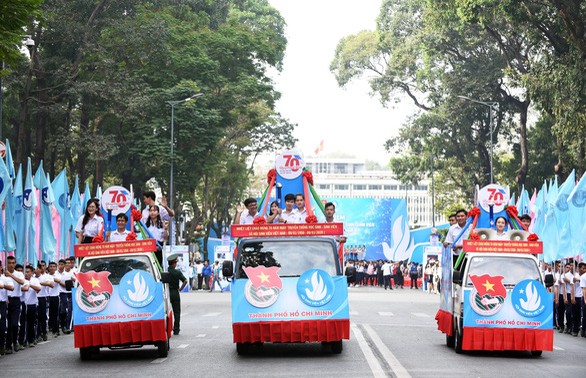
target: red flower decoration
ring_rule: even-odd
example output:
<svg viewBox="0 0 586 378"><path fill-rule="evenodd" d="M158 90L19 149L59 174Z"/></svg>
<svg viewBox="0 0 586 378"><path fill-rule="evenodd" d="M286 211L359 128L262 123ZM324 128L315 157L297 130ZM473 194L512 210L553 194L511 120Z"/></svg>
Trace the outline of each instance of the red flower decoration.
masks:
<svg viewBox="0 0 586 378"><path fill-rule="evenodd" d="M142 214L140 210L135 209L131 211L131 216L133 221L140 221L142 218Z"/></svg>
<svg viewBox="0 0 586 378"><path fill-rule="evenodd" d="M480 240L480 235L478 233L472 232L470 234L470 240Z"/></svg>
<svg viewBox="0 0 586 378"><path fill-rule="evenodd" d="M305 220L307 224L308 223L317 223L318 221L316 216L314 215L310 215L308 216L307 216Z"/></svg>
<svg viewBox="0 0 586 378"><path fill-rule="evenodd" d="M137 237L136 233L132 232L128 234L126 238L126 241L133 241L137 239Z"/></svg>
<svg viewBox="0 0 586 378"><path fill-rule="evenodd" d="M253 224L265 224L267 223L265 218L260 216L255 218L254 217Z"/></svg>
<svg viewBox="0 0 586 378"><path fill-rule="evenodd" d="M480 210L477 206L474 206L468 213L468 217L473 218L480 215L481 211Z"/></svg>
<svg viewBox="0 0 586 378"><path fill-rule="evenodd" d="M516 207L517 206L511 205L507 207L506 210L507 215L512 218L516 218L518 215L518 211Z"/></svg>
<svg viewBox="0 0 586 378"><path fill-rule="evenodd" d="M94 237L93 236L92 243L103 243L104 241L104 239L102 235L98 235Z"/></svg>
<svg viewBox="0 0 586 378"><path fill-rule="evenodd" d="M534 233L530 234L527 238L527 241L538 241L539 239L538 235Z"/></svg>
<svg viewBox="0 0 586 378"><path fill-rule="evenodd" d="M131 210L136 210L136 208L134 204L133 204L130 206Z"/></svg>
<svg viewBox="0 0 586 378"><path fill-rule="evenodd" d="M275 179L276 179L277 174L275 169L270 169L268 173L267 174L267 183L270 184Z"/></svg>
<svg viewBox="0 0 586 378"><path fill-rule="evenodd" d="M313 186L314 182L313 180L313 176L311 172L309 171L303 171L302 173L303 177L305 177L306 178L308 183Z"/></svg>

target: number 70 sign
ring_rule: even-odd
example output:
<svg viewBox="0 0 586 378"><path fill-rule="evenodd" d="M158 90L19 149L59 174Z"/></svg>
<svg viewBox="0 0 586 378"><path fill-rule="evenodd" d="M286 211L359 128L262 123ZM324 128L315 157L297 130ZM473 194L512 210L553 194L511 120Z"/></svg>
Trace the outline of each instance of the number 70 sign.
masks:
<svg viewBox="0 0 586 378"><path fill-rule="evenodd" d="M103 192L101 202L101 207L106 210L112 210L112 215L115 216L121 213L126 213L129 209L131 205L132 201L132 197L130 191L125 188L121 186L113 186L108 188Z"/></svg>

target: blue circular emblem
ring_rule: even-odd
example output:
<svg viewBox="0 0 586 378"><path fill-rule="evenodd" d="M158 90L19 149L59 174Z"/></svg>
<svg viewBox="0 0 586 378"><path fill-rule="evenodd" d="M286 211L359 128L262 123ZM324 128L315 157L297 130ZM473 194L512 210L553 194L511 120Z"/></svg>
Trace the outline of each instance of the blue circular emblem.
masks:
<svg viewBox="0 0 586 378"><path fill-rule="evenodd" d="M511 296L512 305L516 312L525 317L534 317L538 316L546 310L546 302L548 299L547 291L543 284L536 280L527 279L518 283L513 290Z"/></svg>
<svg viewBox="0 0 586 378"><path fill-rule="evenodd" d="M0 176L0 194L3 190L4 186L4 181Z"/></svg>
<svg viewBox="0 0 586 378"><path fill-rule="evenodd" d="M568 210L568 206L567 202L568 196L567 194L559 194L556 204L556 206L560 211L564 211Z"/></svg>
<svg viewBox="0 0 586 378"><path fill-rule="evenodd" d="M47 205L50 205L51 203L49 200L49 196L48 187L41 189L41 198L43 203Z"/></svg>
<svg viewBox="0 0 586 378"><path fill-rule="evenodd" d="M61 208L66 209L70 208L69 207L69 204L68 193L65 193L61 194L58 200L58 202Z"/></svg>
<svg viewBox="0 0 586 378"><path fill-rule="evenodd" d="M572 198L572 203L577 207L584 207L586 203L586 190L582 189L578 189L574 194Z"/></svg>
<svg viewBox="0 0 586 378"><path fill-rule="evenodd" d="M118 291L119 295L123 302L134 308L145 307L154 300L157 289L157 285L152 275L145 271L139 270L134 270L125 274L122 278L119 284Z"/></svg>
<svg viewBox="0 0 586 378"><path fill-rule="evenodd" d="M30 210L32 207L32 199L31 194L32 196L32 190L30 189L25 189L23 192L23 201L22 205L25 210Z"/></svg>
<svg viewBox="0 0 586 378"><path fill-rule="evenodd" d="M297 284L297 293L302 302L313 307L319 307L328 303L333 297L335 288L334 283L330 275L322 269L312 269L304 272L299 278Z"/></svg>

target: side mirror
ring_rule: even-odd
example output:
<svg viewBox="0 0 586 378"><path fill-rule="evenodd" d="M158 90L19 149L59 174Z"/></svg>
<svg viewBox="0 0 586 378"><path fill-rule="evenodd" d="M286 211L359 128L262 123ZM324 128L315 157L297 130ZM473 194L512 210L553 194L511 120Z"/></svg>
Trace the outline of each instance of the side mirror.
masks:
<svg viewBox="0 0 586 378"><path fill-rule="evenodd" d="M167 272L162 272L161 275L161 282L165 284L169 284L171 280L170 278L170 274Z"/></svg>
<svg viewBox="0 0 586 378"><path fill-rule="evenodd" d="M356 268L353 266L348 266L347 268L346 266L345 274L347 278L347 282L349 283L353 283L356 282Z"/></svg>
<svg viewBox="0 0 586 378"><path fill-rule="evenodd" d="M228 278L233 276L233 271L234 267L233 266L233 262L229 260L224 260L222 264L222 273L224 277Z"/></svg>
<svg viewBox="0 0 586 378"><path fill-rule="evenodd" d="M461 285L462 283L462 271L458 270L454 270L453 273L453 283Z"/></svg>

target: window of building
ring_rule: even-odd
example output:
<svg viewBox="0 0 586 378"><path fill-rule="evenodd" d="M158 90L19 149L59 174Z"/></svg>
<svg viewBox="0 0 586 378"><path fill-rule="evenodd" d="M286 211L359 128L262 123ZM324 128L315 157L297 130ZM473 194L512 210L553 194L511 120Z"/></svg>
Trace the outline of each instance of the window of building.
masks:
<svg viewBox="0 0 586 378"><path fill-rule="evenodd" d="M347 165L345 164L339 163L335 163L334 166L334 173L337 174L346 174L347 172Z"/></svg>
<svg viewBox="0 0 586 378"><path fill-rule="evenodd" d="M349 188L347 184L336 184L334 188L336 190L348 190Z"/></svg>
<svg viewBox="0 0 586 378"><path fill-rule="evenodd" d="M329 190L331 186L330 184L319 184L318 188L322 190Z"/></svg>
<svg viewBox="0 0 586 378"><path fill-rule="evenodd" d="M367 186L362 184L357 184L353 186L353 189L356 190L366 190L367 188Z"/></svg>
<svg viewBox="0 0 586 378"><path fill-rule="evenodd" d="M382 190L382 185L369 185L369 189L372 190Z"/></svg>

